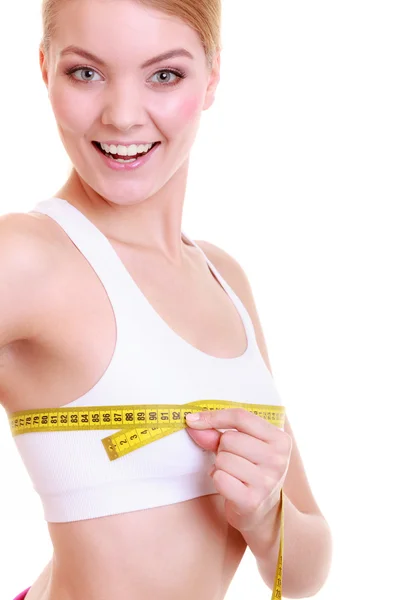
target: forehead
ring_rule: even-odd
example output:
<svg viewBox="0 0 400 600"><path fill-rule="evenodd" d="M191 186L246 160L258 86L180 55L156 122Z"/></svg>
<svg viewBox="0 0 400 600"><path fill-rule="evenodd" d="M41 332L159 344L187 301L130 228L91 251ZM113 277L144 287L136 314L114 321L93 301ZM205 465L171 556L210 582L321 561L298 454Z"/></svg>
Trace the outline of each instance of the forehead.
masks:
<svg viewBox="0 0 400 600"><path fill-rule="evenodd" d="M72 44L83 47L100 57L105 57L108 62L112 61L114 55L119 64L125 55L132 66L132 59L140 63L141 60L178 46L186 48L197 58L203 58L204 52L199 35L188 25L177 17L143 6L132 0L70 0L62 3L57 19L57 26L53 42L57 53L67 46Z"/></svg>

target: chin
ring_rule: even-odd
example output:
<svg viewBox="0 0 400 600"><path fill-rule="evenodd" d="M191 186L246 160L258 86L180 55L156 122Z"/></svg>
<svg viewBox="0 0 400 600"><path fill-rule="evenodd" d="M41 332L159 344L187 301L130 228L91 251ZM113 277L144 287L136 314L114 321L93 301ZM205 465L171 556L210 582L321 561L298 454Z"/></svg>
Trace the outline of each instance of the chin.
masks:
<svg viewBox="0 0 400 600"><path fill-rule="evenodd" d="M145 201L156 193L154 186L144 185L144 182L136 182L130 181L115 183L109 182L109 183L103 180L102 182L90 181L86 184L103 198L111 203L121 206L133 206Z"/></svg>

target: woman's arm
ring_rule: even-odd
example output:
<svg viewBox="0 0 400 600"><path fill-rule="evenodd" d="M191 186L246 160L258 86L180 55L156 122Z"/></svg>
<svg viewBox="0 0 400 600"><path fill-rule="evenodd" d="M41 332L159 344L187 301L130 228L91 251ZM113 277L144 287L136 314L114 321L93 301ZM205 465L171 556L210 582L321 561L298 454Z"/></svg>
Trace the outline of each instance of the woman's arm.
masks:
<svg viewBox="0 0 400 600"><path fill-rule="evenodd" d="M284 492L284 539L282 595L288 598L305 598L315 595L324 585L328 577L331 564L332 550L332 539L330 529L324 517L319 514L303 513L297 509ZM279 505L269 513L264 526L254 533L242 535L256 559L259 571L265 583L272 589L275 575L280 541L280 512Z"/></svg>
<svg viewBox="0 0 400 600"><path fill-rule="evenodd" d="M296 441L286 414L284 430L292 437L292 451L288 470L283 487L284 499L284 545L282 594L289 598L303 598L316 594L325 583L329 573L332 557L332 538L330 529L312 493ZM218 247L203 241L196 241L198 245L206 254L242 301L248 311L253 323L259 348L266 364L272 374L266 345L250 284L241 266L228 254ZM267 585L272 589L274 580L279 548L280 514L279 505L269 513L265 526L258 531L246 535L245 540L256 558L260 573Z"/></svg>

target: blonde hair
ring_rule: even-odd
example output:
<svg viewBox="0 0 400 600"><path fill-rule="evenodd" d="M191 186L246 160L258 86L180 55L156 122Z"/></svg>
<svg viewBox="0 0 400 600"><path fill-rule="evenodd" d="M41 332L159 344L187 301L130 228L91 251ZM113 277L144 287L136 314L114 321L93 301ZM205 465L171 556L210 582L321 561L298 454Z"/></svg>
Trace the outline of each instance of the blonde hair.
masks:
<svg viewBox="0 0 400 600"><path fill-rule="evenodd" d="M200 37L205 53L208 66L211 68L216 54L221 48L221 0L132 0L143 6L154 9L172 16L179 18L197 32ZM46 55L48 55L51 42L56 30L57 24L57 17L60 9L63 2L71 0L42 0L42 10L43 36L41 44Z"/></svg>

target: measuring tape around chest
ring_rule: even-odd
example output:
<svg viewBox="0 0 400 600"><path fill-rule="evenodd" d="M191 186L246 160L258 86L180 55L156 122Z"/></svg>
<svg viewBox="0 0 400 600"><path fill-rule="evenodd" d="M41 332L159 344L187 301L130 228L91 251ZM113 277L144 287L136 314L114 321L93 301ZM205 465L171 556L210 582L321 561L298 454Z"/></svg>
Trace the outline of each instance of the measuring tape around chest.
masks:
<svg viewBox="0 0 400 600"><path fill-rule="evenodd" d="M278 427L284 427L285 408L281 406L243 403L220 400L200 400L182 404L158 404L76 407L37 409L15 412L9 415L8 420L13 437L28 433L58 431L99 430L120 430L100 440L111 462L141 447L188 427L186 423L186 415L193 412L212 410L220 410L228 408L242 408L257 415ZM278 560L271 600L280 600L282 596L283 549L284 523L283 490L280 492L280 543Z"/></svg>

